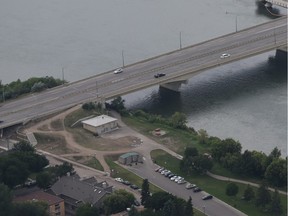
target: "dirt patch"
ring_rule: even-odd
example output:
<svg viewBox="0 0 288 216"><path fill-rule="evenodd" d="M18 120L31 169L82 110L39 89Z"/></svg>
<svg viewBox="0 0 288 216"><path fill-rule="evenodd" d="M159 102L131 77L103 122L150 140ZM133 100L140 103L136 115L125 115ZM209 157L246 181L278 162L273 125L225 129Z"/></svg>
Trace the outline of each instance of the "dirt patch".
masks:
<svg viewBox="0 0 288 216"><path fill-rule="evenodd" d="M57 119L53 121L52 121L50 125L51 125L51 129L55 131L63 131L64 130L64 126L62 120L61 119Z"/></svg>
<svg viewBox="0 0 288 216"><path fill-rule="evenodd" d="M36 148L46 151L56 154L61 154L76 153L76 151L72 150L73 149L67 147L67 144L65 139L66 138L61 135L55 134L37 133L34 133L36 139L38 143L36 146Z"/></svg>
<svg viewBox="0 0 288 216"><path fill-rule="evenodd" d="M50 131L50 129L48 125L46 123L45 125L41 125L40 127L36 128L41 131Z"/></svg>

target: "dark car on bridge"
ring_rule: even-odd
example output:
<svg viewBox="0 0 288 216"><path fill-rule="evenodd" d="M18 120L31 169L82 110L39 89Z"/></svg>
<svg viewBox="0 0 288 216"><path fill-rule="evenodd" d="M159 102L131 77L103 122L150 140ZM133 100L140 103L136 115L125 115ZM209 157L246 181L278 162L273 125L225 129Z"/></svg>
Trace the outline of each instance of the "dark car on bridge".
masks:
<svg viewBox="0 0 288 216"><path fill-rule="evenodd" d="M159 78L165 76L167 74L163 73L158 73L154 75L155 78Z"/></svg>

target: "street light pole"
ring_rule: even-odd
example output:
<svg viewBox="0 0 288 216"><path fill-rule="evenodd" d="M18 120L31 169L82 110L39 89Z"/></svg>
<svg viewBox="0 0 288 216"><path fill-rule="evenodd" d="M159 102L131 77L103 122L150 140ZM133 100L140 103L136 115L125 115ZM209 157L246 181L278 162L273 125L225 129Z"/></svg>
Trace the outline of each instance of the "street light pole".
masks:
<svg viewBox="0 0 288 216"><path fill-rule="evenodd" d="M238 16L236 14L235 18L235 22L236 32L238 31L238 24L237 19L238 21Z"/></svg>
<svg viewBox="0 0 288 216"><path fill-rule="evenodd" d="M122 49L122 65L124 68L125 63L124 65L124 51Z"/></svg>
<svg viewBox="0 0 288 216"><path fill-rule="evenodd" d="M5 96L4 89L5 91L5 86L3 84L3 93L2 91L3 95L2 98L3 96L3 102L5 102Z"/></svg>
<svg viewBox="0 0 288 216"><path fill-rule="evenodd" d="M64 67L62 67L62 84L64 84Z"/></svg>
<svg viewBox="0 0 288 216"><path fill-rule="evenodd" d="M179 40L180 44L179 43L180 46L180 51L182 48L182 35L180 30L180 42Z"/></svg>

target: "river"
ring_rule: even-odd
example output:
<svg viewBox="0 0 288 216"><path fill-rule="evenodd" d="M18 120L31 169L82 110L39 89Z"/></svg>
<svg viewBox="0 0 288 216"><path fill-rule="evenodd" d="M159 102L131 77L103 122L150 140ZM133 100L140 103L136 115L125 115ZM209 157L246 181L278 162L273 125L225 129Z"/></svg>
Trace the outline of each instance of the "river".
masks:
<svg viewBox="0 0 288 216"><path fill-rule="evenodd" d="M126 65L167 52L187 46L271 20L273 16L267 16L266 11L258 9L254 1L248 0L220 0L216 2L211 0L192 1L187 0L57 0L1 0L0 15L0 79L4 84L19 79L24 80L34 76L51 76L62 79L62 77L71 82L122 66L123 59ZM283 157L287 155L287 68L274 66L267 60L276 53L270 52L210 70L189 80L187 84L182 86L180 94L163 91L155 87L124 96L127 108L143 108L167 116L172 115L175 111L184 112L187 116L189 125L197 130L201 128L205 129L209 135L225 138L230 137L240 142L245 149L262 151L268 153L276 146L281 149ZM279 9L280 14L286 10Z"/></svg>

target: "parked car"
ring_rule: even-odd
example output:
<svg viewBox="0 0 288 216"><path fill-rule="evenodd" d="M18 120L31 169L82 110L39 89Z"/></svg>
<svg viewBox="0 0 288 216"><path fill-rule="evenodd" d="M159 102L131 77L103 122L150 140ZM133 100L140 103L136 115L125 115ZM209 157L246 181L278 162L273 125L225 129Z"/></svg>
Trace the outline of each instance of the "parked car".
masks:
<svg viewBox="0 0 288 216"><path fill-rule="evenodd" d="M179 176L174 175L176 176L171 177L170 180L173 181Z"/></svg>
<svg viewBox="0 0 288 216"><path fill-rule="evenodd" d="M139 189L139 187L137 185L131 184L130 187L131 188L135 190Z"/></svg>
<svg viewBox="0 0 288 216"><path fill-rule="evenodd" d="M207 195L203 197L202 196L202 200L209 200L213 198L213 196L209 194Z"/></svg>
<svg viewBox="0 0 288 216"><path fill-rule="evenodd" d="M171 178L176 175L172 173L171 173L167 176L169 179Z"/></svg>
<svg viewBox="0 0 288 216"><path fill-rule="evenodd" d="M193 190L193 192L198 192L202 191L202 189L198 187L195 187Z"/></svg>
<svg viewBox="0 0 288 216"><path fill-rule="evenodd" d="M160 167L159 167L155 169L155 172L157 172L162 168Z"/></svg>
<svg viewBox="0 0 288 216"><path fill-rule="evenodd" d="M179 180L177 183L179 184L183 184L187 182L183 179Z"/></svg>
<svg viewBox="0 0 288 216"><path fill-rule="evenodd" d="M196 187L196 185L195 184L187 183L185 187L187 189L192 189Z"/></svg>
<svg viewBox="0 0 288 216"><path fill-rule="evenodd" d="M119 178L115 178L115 181L122 183L123 181L123 179L118 177Z"/></svg>
<svg viewBox="0 0 288 216"><path fill-rule="evenodd" d="M155 78L159 78L165 76L167 74L163 73L158 73L154 75Z"/></svg>
<svg viewBox="0 0 288 216"><path fill-rule="evenodd" d="M180 176L177 176L179 177L174 180L176 183L181 180L184 180L184 178Z"/></svg>
<svg viewBox="0 0 288 216"><path fill-rule="evenodd" d="M123 184L128 186L132 184L130 182L125 180L125 181L122 182Z"/></svg>

